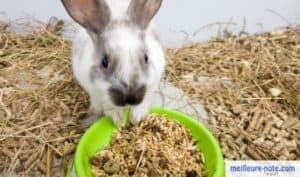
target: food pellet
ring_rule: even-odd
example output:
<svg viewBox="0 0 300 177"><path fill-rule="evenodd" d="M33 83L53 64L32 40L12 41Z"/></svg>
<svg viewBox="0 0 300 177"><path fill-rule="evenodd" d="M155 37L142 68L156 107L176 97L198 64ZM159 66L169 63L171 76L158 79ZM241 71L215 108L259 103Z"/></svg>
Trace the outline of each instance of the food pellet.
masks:
<svg viewBox="0 0 300 177"><path fill-rule="evenodd" d="M92 170L95 177L104 177L108 176L119 177L142 177L140 176L157 177L165 176L174 177L202 177L206 176L203 165L202 158L202 154L198 149L196 143L192 138L190 132L176 121L168 119L164 116L155 114L149 114L147 118L138 125L130 125L119 130L114 136L110 144L96 154L90 161L92 165Z"/></svg>

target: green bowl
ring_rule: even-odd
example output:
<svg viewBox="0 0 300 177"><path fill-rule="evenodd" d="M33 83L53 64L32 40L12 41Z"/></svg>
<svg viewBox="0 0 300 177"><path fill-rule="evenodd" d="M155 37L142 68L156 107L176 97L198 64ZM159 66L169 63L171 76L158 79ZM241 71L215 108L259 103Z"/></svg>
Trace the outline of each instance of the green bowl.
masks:
<svg viewBox="0 0 300 177"><path fill-rule="evenodd" d="M213 136L204 126L194 119L182 113L164 108L153 107L149 109L151 113L156 113L164 115L171 119L174 119L178 121L184 126L189 129L194 139L197 143L198 147L202 152L204 156L204 165L209 177L225 177L225 171L223 157L219 146L216 140ZM83 136L80 141L76 150L74 162L75 170L76 177L93 177L89 160L96 152L100 150L106 145L110 143L113 134L117 129L109 117L103 117L89 128ZM69 173L67 176L71 175Z"/></svg>

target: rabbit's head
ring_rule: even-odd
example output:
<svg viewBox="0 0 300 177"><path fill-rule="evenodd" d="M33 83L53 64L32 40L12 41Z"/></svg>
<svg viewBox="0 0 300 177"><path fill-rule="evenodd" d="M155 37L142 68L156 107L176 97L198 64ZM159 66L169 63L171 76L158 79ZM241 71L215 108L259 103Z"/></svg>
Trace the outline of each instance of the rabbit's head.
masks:
<svg viewBox="0 0 300 177"><path fill-rule="evenodd" d="M62 0L65 7L72 18L87 30L93 42L92 54L93 62L90 72L90 76L91 82L97 86L102 92L106 92L112 102L117 106L134 105L141 103L148 89L161 77L163 66L158 66L154 63L160 60L164 60L160 46L152 40L154 34L148 28L150 22L161 6L162 0L131 0L127 10L122 18L113 18L111 11L105 0Z"/></svg>

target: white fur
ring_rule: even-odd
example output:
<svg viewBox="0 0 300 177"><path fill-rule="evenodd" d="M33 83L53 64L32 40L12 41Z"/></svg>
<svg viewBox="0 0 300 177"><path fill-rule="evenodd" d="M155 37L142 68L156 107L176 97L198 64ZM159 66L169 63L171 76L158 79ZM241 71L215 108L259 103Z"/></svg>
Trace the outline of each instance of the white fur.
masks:
<svg viewBox="0 0 300 177"><path fill-rule="evenodd" d="M111 13L112 17L112 19L119 19L126 18L126 16L124 15L127 11L127 7L129 6L130 0L106 0L106 2L110 8Z"/></svg>
<svg viewBox="0 0 300 177"><path fill-rule="evenodd" d="M109 84L104 81L105 80L98 79L94 82L91 81L90 76L94 58L96 49L90 36L86 30L81 27L80 28L75 36L73 41L72 60L72 66L75 77L79 82L82 87L86 90L90 97L90 108L95 116L105 114L111 116L116 125L121 125L123 122L123 115L124 107L118 107L114 105L110 99L108 92ZM131 111L131 123L138 123L148 112L149 100L158 86L164 69L165 62L163 50L155 35L155 31L152 24L149 24L147 31L146 29L145 42L148 50L149 60L149 75L148 79L140 77L138 83L145 83L147 86L147 92L141 104L136 106L130 107ZM132 66L132 56L141 43L140 39L136 37L135 33L136 33L135 29L120 28L118 29L113 29L109 43L110 47L118 51L118 55L122 56L121 66L118 71L121 79L127 82L130 76L136 68ZM107 1L112 13L113 19L118 19L126 17L126 13L129 2L129 0L107 0ZM90 120L85 120L85 127L98 117L90 117Z"/></svg>

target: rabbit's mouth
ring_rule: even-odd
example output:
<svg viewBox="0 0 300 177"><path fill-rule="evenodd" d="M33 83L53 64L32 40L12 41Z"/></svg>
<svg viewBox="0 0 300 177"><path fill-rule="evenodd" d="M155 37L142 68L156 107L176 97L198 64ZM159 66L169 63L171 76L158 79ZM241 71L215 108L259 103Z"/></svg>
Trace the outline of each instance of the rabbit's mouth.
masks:
<svg viewBox="0 0 300 177"><path fill-rule="evenodd" d="M131 89L133 88L128 89L124 89L116 88L113 87L109 89L109 94L112 101L116 106L122 106L133 105L137 105L141 103L142 102L146 92L146 86L143 86L136 89Z"/></svg>

